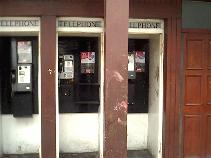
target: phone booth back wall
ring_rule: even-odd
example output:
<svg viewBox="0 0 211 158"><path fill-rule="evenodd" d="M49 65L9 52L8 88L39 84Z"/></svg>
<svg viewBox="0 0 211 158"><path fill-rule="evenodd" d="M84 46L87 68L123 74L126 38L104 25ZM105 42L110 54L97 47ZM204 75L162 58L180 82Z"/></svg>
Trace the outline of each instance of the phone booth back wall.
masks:
<svg viewBox="0 0 211 158"><path fill-rule="evenodd" d="M1 94L1 90L0 92L0 136L2 136L2 102L1 101L2 99ZM3 147L3 143L4 142L0 141L0 158L3 154L2 149ZM2 81L1 76L2 78L1 72L1 68L0 71L0 91L2 86L1 87L1 82L2 84L1 79ZM2 42L0 39L0 47L2 47ZM2 64L0 61L0 67L2 67L1 64ZM0 57L1 59L1 54Z"/></svg>
<svg viewBox="0 0 211 158"><path fill-rule="evenodd" d="M149 74L149 40L147 39L129 39L129 43L128 48L129 52L128 55L129 59L128 66L129 70L128 71L128 112L131 113L148 113L148 104Z"/></svg>

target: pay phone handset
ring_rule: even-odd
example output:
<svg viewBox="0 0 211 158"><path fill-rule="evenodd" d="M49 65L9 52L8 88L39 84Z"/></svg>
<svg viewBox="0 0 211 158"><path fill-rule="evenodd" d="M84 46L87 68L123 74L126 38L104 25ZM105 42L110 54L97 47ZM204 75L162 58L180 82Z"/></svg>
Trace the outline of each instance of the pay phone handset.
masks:
<svg viewBox="0 0 211 158"><path fill-rule="evenodd" d="M30 41L17 41L16 39L12 39L11 52L11 58L12 56L11 63L11 67L12 73L11 71L12 88L12 92L31 92L32 90L32 42Z"/></svg>

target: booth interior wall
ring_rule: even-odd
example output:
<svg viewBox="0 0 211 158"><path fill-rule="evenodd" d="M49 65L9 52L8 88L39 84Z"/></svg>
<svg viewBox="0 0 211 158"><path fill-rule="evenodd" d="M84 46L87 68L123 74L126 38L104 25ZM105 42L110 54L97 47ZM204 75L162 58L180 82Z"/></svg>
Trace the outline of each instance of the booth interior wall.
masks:
<svg viewBox="0 0 211 158"><path fill-rule="evenodd" d="M160 125L162 129L162 123L161 125L159 124L161 117L160 119L160 115L162 115L162 112L160 112L160 105L161 107L160 103L159 98L160 100L160 86L163 86L161 85L160 84L160 75L163 75L161 74L160 73L160 57L161 53L160 52L160 43L159 36L150 40L150 59L149 70L150 68L149 75L149 106L148 133L148 148L152 155L156 158L160 157L159 156L159 146L161 142L159 142L159 132L160 126L159 128Z"/></svg>
<svg viewBox="0 0 211 158"><path fill-rule="evenodd" d="M127 142L128 142L127 145L128 150L138 150L147 149L147 143L148 125L148 115L147 113L139 114L135 113L137 114L128 114L127 117L127 135L128 133Z"/></svg>
<svg viewBox="0 0 211 158"><path fill-rule="evenodd" d="M79 114L68 113L64 114L60 114L59 119L60 123L59 124L59 129L60 129L59 133L60 143L59 141L60 147L60 153L74 153L93 152L97 152L99 148L98 145L99 131L98 133L99 127L99 121L98 119L99 115L98 113L90 114Z"/></svg>
<svg viewBox="0 0 211 158"><path fill-rule="evenodd" d="M0 158L2 156L3 152L2 147L3 149L2 145L3 143L2 136L2 120L1 107L1 75L0 77ZM1 46L1 42L0 44Z"/></svg>
<svg viewBox="0 0 211 158"><path fill-rule="evenodd" d="M40 135L39 126L40 124L39 115L36 114L31 117L27 118L15 118L11 115L3 115L2 118L2 133L3 149L3 153L6 154L20 154L35 153L39 153L40 145Z"/></svg>

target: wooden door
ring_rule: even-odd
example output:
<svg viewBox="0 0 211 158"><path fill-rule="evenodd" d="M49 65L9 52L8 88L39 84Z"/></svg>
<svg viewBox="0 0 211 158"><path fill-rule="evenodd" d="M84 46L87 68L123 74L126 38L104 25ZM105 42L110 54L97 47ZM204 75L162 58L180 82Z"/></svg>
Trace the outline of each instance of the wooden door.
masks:
<svg viewBox="0 0 211 158"><path fill-rule="evenodd" d="M183 150L184 158L211 158L211 34L207 33L186 33L185 36L184 55L185 53L185 84L184 89L185 93L184 103L185 103L184 107L183 128Z"/></svg>

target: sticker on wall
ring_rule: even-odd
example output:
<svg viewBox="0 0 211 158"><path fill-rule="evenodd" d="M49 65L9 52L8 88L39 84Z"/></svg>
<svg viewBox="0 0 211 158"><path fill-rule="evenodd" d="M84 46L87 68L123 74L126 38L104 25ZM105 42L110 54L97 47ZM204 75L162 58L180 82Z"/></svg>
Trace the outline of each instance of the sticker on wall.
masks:
<svg viewBox="0 0 211 158"><path fill-rule="evenodd" d="M31 41L18 41L17 44L18 59L18 63L32 63L32 45Z"/></svg>
<svg viewBox="0 0 211 158"><path fill-rule="evenodd" d="M136 72L145 72L145 52L143 51L135 51L135 68Z"/></svg>
<svg viewBox="0 0 211 158"><path fill-rule="evenodd" d="M81 52L81 73L83 74L87 74L94 73L95 61L95 52Z"/></svg>

